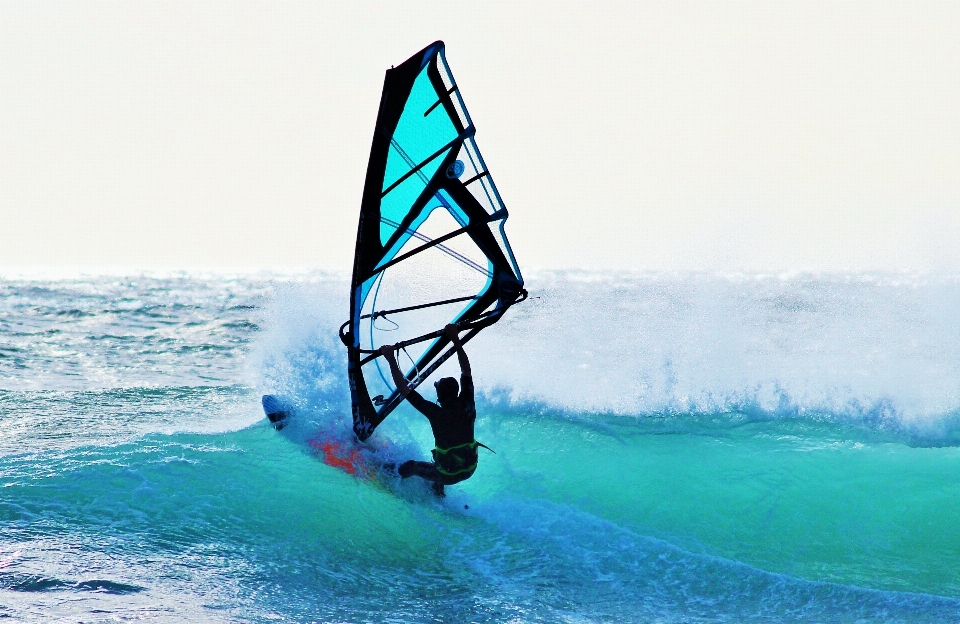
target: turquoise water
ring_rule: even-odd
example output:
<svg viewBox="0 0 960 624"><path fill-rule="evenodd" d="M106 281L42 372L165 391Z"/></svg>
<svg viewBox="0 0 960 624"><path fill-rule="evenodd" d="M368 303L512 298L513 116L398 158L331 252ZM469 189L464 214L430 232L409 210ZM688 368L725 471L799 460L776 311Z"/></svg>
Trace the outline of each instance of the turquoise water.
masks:
<svg viewBox="0 0 960 624"><path fill-rule="evenodd" d="M541 273L529 279L536 299L469 346L481 398L477 437L497 452L484 454L476 476L437 502L418 481L369 483L322 464L304 442L319 429L336 432L348 414L340 344L330 329L342 322L343 277L318 273L298 276L182 275L6 278L0 291L0 615L23 621L433 622L944 622L960 620L960 440L956 419L960 390L960 324L954 318L960 283L930 276L732 276ZM423 418L401 409L375 434L377 452L388 457L425 456L431 442ZM263 420L258 397L267 391L298 397L297 422L278 434Z"/></svg>

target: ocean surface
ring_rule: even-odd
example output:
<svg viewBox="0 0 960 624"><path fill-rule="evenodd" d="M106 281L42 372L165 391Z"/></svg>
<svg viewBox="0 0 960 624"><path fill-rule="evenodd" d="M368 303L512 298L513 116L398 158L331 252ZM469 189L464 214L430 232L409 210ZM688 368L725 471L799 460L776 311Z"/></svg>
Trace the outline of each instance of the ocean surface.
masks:
<svg viewBox="0 0 960 624"><path fill-rule="evenodd" d="M338 273L240 274L169 273L82 275L5 274L0 280L0 620L34 622L711 622L957 622L960 611L960 277L923 274L792 275L543 272L526 275L531 298L467 346L479 391L477 436L497 453L483 453L476 475L439 501L417 479L366 481L324 464L306 441L317 431L346 432L350 418L344 352L335 331L347 317L347 276ZM425 420L404 406L370 440L383 456L427 458L432 442ZM280 393L297 403L296 422L279 434L263 418L260 395Z"/></svg>

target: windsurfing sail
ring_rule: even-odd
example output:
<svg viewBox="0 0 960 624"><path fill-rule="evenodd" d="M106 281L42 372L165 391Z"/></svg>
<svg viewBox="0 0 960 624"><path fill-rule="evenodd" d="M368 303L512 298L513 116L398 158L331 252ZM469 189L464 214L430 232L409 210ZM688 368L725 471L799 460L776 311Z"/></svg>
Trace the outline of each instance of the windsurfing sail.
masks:
<svg viewBox="0 0 960 624"><path fill-rule="evenodd" d="M400 364L414 389L455 352L441 330L450 322L459 326L463 343L500 319L510 306L526 297L522 278L503 229L508 214L475 141L475 129L444 55L444 43L437 41L398 66L387 71L367 169L359 221L350 297L350 318L339 331L348 352L348 374L351 388L354 432L363 441L403 399L393 384L387 363L375 353L384 344L401 344Z"/></svg>

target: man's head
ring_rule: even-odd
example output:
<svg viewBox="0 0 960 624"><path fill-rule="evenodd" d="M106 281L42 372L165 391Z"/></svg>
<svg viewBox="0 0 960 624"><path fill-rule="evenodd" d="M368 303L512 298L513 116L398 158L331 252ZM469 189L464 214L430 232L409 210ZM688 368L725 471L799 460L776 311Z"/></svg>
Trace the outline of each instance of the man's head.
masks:
<svg viewBox="0 0 960 624"><path fill-rule="evenodd" d="M437 393L438 402L442 405L456 399L459 393L459 386L457 381L451 377L440 378L434 385Z"/></svg>

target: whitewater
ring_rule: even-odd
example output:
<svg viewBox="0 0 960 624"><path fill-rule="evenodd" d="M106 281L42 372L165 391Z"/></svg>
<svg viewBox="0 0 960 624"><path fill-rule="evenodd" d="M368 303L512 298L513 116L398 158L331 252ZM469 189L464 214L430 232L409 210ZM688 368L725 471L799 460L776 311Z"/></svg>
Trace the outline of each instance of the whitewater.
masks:
<svg viewBox="0 0 960 624"><path fill-rule="evenodd" d="M482 454L476 475L436 500L418 480L375 484L324 464L306 441L315 431L348 431L350 403L338 326L348 317L346 273L316 271L297 273L2 274L0 283L0 617L19 622L641 622L960 622L960 277L934 274L750 274L542 271L525 274L530 297L467 346L478 391L477 438L497 452ZM380 426L370 443L397 457L428 458L432 440L426 420L404 405ZM264 419L259 396L270 392L293 398L298 421L279 433ZM447 362L439 374L457 374L456 362Z"/></svg>

